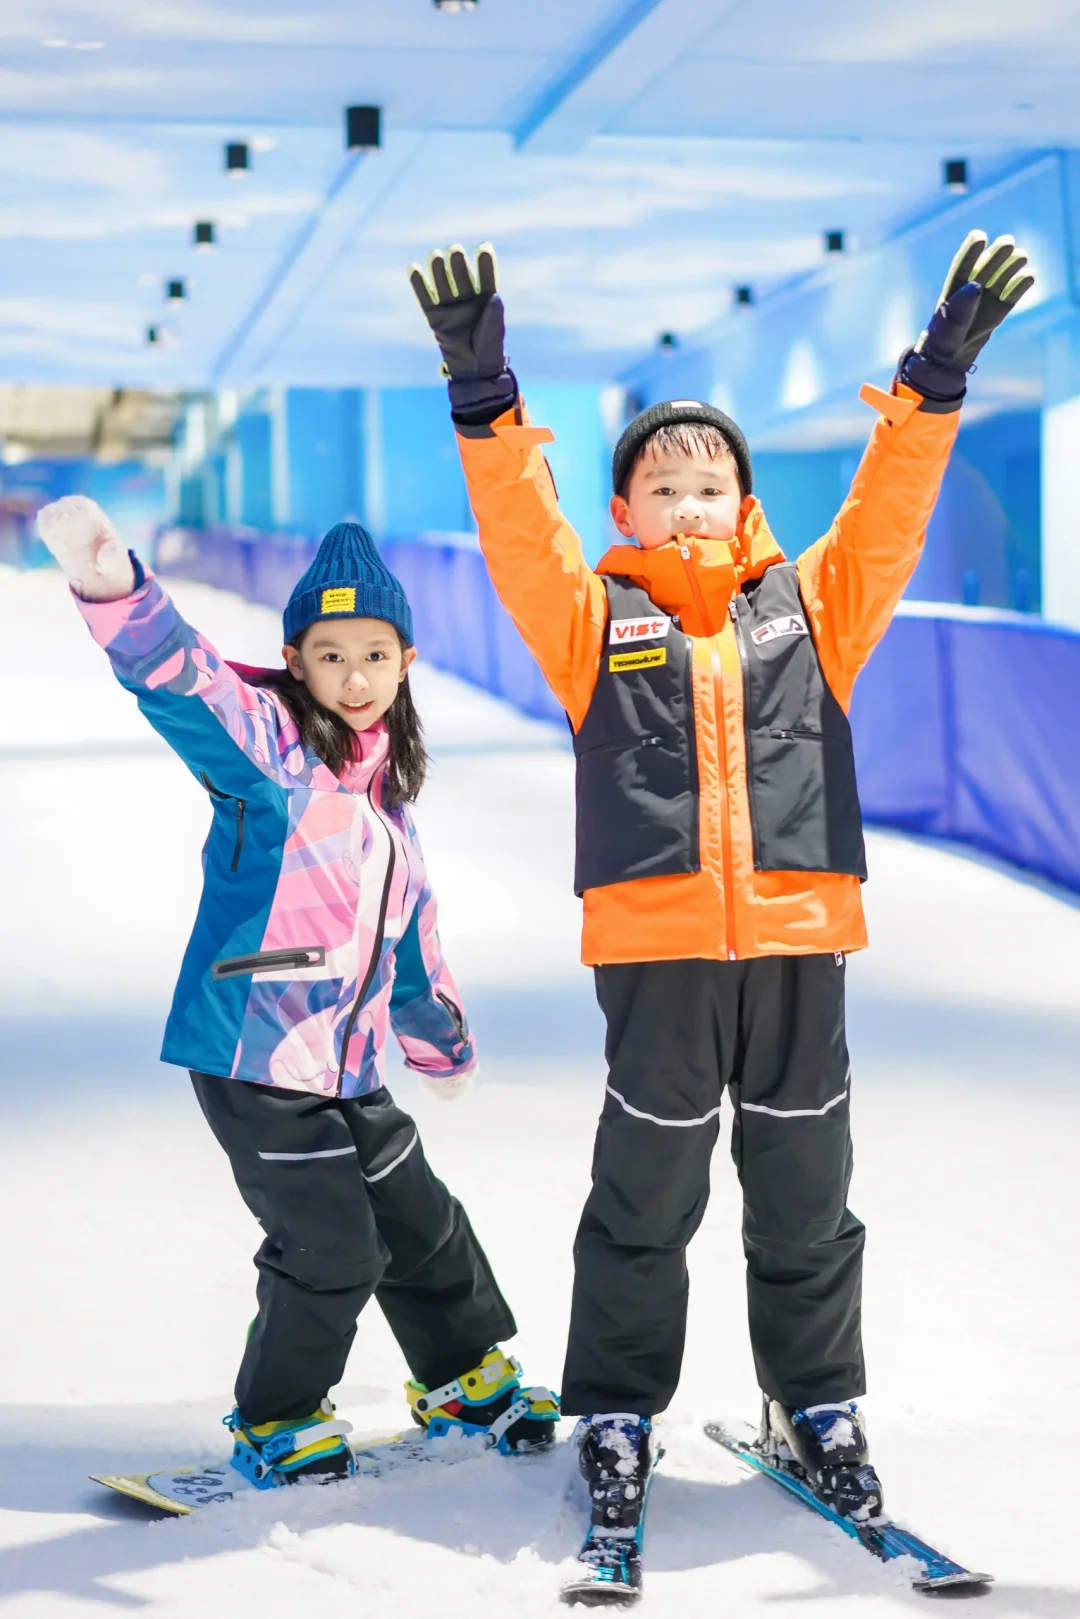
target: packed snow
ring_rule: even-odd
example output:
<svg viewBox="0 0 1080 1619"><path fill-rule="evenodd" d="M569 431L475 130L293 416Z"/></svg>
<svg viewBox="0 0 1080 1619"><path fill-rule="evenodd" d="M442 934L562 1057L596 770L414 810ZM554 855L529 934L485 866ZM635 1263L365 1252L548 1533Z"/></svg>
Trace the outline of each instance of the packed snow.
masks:
<svg viewBox="0 0 1080 1619"><path fill-rule="evenodd" d="M5 1619L135 1613L166 1619L262 1619L343 1611L405 1619L551 1615L584 1525L566 1424L555 1452L523 1461L488 1456L329 1487L255 1494L184 1520L159 1520L88 1482L87 1474L224 1460L232 1379L253 1305L255 1229L181 1072L157 1063L158 1040L200 885L199 849L210 817L203 792L152 734L90 641L55 574L0 571L0 826L5 862L0 934L0 1260L5 1304L0 1342L0 1591ZM995 1614L1080 1616L1075 1544L1080 1397L1077 1159L1080 1119L1080 907L962 854L878 833L870 838L872 951L850 964L856 1174L851 1203L868 1224L865 1325L871 1381L865 1408L875 1458L895 1515L969 1566L996 1573ZM416 683L437 761L417 814L441 908L443 939L482 1047L484 1077L471 1097L447 1107L395 1072L393 1091L417 1116L431 1160L465 1202L520 1322L513 1348L531 1379L558 1387L570 1291L572 1235L587 1185L593 1125L603 1094L602 1028L577 951L578 907L571 893L572 763L562 736L423 666ZM745 1325L737 1180L724 1150L717 1153L711 1209L693 1247L689 1343L682 1384L661 1428L666 1452L653 1493L646 1546L646 1609L687 1619L758 1615L882 1614L917 1604L902 1569L884 1567L705 1439L708 1417L755 1417L757 1400ZM337 1404L359 1434L386 1434L402 1424L404 1363L376 1307L365 1313ZM175 590L185 613L236 659L277 659L274 614L187 584Z"/></svg>

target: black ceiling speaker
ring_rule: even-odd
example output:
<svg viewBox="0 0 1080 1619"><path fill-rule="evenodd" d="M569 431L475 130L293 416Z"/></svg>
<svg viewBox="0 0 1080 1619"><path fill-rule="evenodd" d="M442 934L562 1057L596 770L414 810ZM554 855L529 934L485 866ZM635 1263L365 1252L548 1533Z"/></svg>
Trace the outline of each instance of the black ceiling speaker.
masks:
<svg viewBox="0 0 1080 1619"><path fill-rule="evenodd" d="M944 184L948 190L958 193L965 193L969 188L968 167L966 159L953 159L943 162L943 178Z"/></svg>
<svg viewBox="0 0 1080 1619"><path fill-rule="evenodd" d="M184 301L187 296L186 285L183 279L170 279L167 283L167 301L171 304L178 304Z"/></svg>
<svg viewBox="0 0 1080 1619"><path fill-rule="evenodd" d="M234 177L239 177L250 173L250 153L247 143L238 142L225 144L225 167L228 174Z"/></svg>
<svg viewBox="0 0 1080 1619"><path fill-rule="evenodd" d="M841 230L832 230L824 232L824 241L826 252L830 254L842 254L845 250L845 233Z"/></svg>
<svg viewBox="0 0 1080 1619"><path fill-rule="evenodd" d="M380 148L381 144L381 108L374 106L351 106L346 108L346 146L349 151Z"/></svg>
<svg viewBox="0 0 1080 1619"><path fill-rule="evenodd" d="M658 347L664 351L673 351L679 348L679 341L677 335L669 330L660 334L657 341Z"/></svg>
<svg viewBox="0 0 1080 1619"><path fill-rule="evenodd" d="M740 306L751 306L754 302L753 287L746 285L735 287L735 303Z"/></svg>
<svg viewBox="0 0 1080 1619"><path fill-rule="evenodd" d="M214 222L205 221L195 222L193 233L193 243L195 247L203 250L214 247L216 240Z"/></svg>

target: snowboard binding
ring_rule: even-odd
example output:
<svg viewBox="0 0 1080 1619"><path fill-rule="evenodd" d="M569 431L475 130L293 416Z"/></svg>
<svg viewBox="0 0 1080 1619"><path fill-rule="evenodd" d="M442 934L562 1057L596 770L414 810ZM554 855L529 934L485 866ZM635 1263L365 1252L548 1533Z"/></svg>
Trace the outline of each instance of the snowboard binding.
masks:
<svg viewBox="0 0 1080 1619"><path fill-rule="evenodd" d="M355 1471L355 1462L345 1438L353 1426L346 1421L334 1419L334 1406L325 1398L318 1411L304 1419L245 1426L238 1407L222 1421L235 1435L231 1465L260 1490L309 1479L326 1482L349 1476Z"/></svg>
<svg viewBox="0 0 1080 1619"><path fill-rule="evenodd" d="M777 1468L803 1480L816 1497L836 1514L860 1526L872 1526L885 1520L882 1485L869 1459L867 1442L856 1403L848 1402L789 1408L764 1396L761 1433L758 1446L764 1458Z"/></svg>
<svg viewBox="0 0 1080 1619"><path fill-rule="evenodd" d="M486 1446L506 1455L530 1453L548 1448L553 1442L555 1424L559 1419L559 1398L543 1387L521 1388L521 1366L514 1357L507 1357L498 1347L487 1354L478 1366L434 1390L411 1379L404 1387L413 1419L434 1440L461 1437L482 1437Z"/></svg>

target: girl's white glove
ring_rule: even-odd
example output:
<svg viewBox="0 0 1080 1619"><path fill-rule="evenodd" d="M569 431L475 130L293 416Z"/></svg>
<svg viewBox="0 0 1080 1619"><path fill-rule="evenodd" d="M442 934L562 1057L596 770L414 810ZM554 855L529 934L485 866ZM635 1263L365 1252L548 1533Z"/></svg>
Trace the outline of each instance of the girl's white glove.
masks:
<svg viewBox="0 0 1080 1619"><path fill-rule="evenodd" d="M469 1092L479 1071L479 1064L475 1064L472 1068L461 1074L442 1078L421 1074L421 1084L430 1094L442 1101L455 1101Z"/></svg>
<svg viewBox="0 0 1080 1619"><path fill-rule="evenodd" d="M135 586L135 571L130 557L109 518L96 502L86 496L75 495L64 497L41 508L36 519L38 534L55 558L76 595L88 601L109 601L121 599L131 594Z"/></svg>

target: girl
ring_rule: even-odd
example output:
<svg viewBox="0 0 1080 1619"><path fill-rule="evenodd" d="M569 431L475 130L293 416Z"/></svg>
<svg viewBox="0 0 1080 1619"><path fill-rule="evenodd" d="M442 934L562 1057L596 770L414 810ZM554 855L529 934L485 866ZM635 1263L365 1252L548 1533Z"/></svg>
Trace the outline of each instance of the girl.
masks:
<svg viewBox="0 0 1080 1619"><path fill-rule="evenodd" d="M414 1124L383 1087L384 1050L392 1028L410 1066L436 1095L450 1100L466 1089L477 1067L474 1046L437 934L435 906L408 806L422 786L427 761L407 679L414 653L409 602L363 528L346 522L329 531L284 613L285 669L273 672L229 666L183 619L160 585L122 545L106 514L90 499L73 495L42 508L37 525L118 678L204 787L215 811L204 855L204 888L165 1034L163 1060L189 1069L200 1106L230 1161L240 1193L266 1234L258 1253L258 1307L235 1385L233 1464L261 1487L353 1471L347 1423L335 1420L327 1391L341 1379L361 1309L374 1293L414 1374L405 1391L414 1417L432 1437L479 1433L505 1453L550 1443L558 1406L545 1389L521 1389L518 1364L495 1347L517 1329L463 1209L429 1170Z"/></svg>

